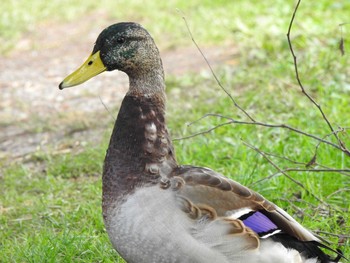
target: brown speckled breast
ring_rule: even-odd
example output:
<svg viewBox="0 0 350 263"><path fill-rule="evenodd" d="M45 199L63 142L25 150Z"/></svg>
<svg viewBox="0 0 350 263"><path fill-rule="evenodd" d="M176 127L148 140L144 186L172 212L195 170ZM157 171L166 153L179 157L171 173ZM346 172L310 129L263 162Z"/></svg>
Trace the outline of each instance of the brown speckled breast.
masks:
<svg viewBox="0 0 350 263"><path fill-rule="evenodd" d="M110 143L105 159L103 173L103 205L104 215L108 212L108 208L113 206L122 201L125 196L132 193L135 188L149 184L150 185L160 182L162 178L167 178L172 171L177 165L174 154L174 150L165 124L164 115L164 102L162 98L156 96L152 97L132 96L127 95L123 101L117 118L111 138Z"/></svg>

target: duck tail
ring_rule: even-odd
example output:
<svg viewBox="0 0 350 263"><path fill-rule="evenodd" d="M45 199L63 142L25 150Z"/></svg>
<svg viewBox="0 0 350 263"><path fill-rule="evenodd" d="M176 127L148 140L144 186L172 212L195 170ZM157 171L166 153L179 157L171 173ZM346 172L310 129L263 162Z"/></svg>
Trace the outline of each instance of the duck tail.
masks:
<svg viewBox="0 0 350 263"><path fill-rule="evenodd" d="M315 241L301 241L295 238L283 233L277 234L270 237L275 241L282 243L285 247L297 250L305 257L310 259L313 258L317 258L320 263L338 263L342 259L347 260L340 249L335 250L328 246L319 242ZM327 254L320 249L323 248L336 254L336 257L333 259Z"/></svg>

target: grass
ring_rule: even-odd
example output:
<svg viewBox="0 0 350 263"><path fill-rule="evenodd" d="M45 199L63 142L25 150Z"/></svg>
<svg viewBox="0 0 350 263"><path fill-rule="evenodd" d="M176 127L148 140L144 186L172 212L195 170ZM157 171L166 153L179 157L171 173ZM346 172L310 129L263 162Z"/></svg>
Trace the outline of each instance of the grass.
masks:
<svg viewBox="0 0 350 263"><path fill-rule="evenodd" d="M196 40L200 45L233 44L239 49L238 66L222 65L216 71L220 80L241 106L247 110L255 119L271 123L285 123L321 137L330 133L318 111L301 93L295 81L292 63L285 36L293 5L284 1L261 1L253 5L248 1L155 1L145 5L138 1L104 1L100 4L87 0L83 6L76 1L51 1L46 3L39 1L3 1L4 10L0 25L1 38L5 39L8 47L14 46L17 39L37 25L49 19L55 21L73 21L96 10L105 10L109 16L118 20L140 20L153 34L157 42L169 48L180 45L191 45L186 29L176 8L180 9L185 13ZM113 250L104 229L101 213L101 167L112 123L109 124L99 146L92 141L86 143L82 152L61 154L54 154L50 152L37 152L33 158L36 162L30 166L23 163L16 163L1 169L0 180L0 259L5 262L123 262ZM340 235L350 233L349 201L350 197L350 177L339 173L289 172L290 176L302 183L304 187L298 186L285 176L279 175L258 183L254 183L277 170L255 151L246 147L242 141L247 142L262 150L305 163L312 159L317 142L286 130L244 125L231 125L219 128L208 134L174 142L179 162L210 167L254 189L289 212L309 229ZM338 24L348 22L349 3L344 1L322 1L315 5L309 1L302 2L292 33L293 42L298 58L302 81L310 93L321 105L334 126L350 127L348 98L350 94L349 79L348 55L341 57L338 47L340 37ZM181 137L205 130L222 122L219 118L206 118L190 126L186 125L207 113L216 113L242 120L246 120L243 114L236 109L208 73L179 76L168 76L167 82L169 102L168 109L168 122L173 138ZM319 150L317 162L335 168L350 168L350 159L341 152L323 144ZM349 239L342 240L333 235L322 235L335 244L339 242L346 256L350 256L350 246ZM281 168L295 166L289 162L275 157L271 157ZM341 138L350 146L350 141L347 133L341 133ZM350 46L345 42L346 51ZM346 26L343 31L346 37Z"/></svg>

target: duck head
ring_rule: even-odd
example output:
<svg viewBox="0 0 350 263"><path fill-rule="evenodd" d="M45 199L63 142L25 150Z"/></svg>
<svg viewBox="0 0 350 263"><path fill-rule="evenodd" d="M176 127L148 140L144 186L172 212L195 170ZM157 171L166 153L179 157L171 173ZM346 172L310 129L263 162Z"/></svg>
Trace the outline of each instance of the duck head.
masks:
<svg viewBox="0 0 350 263"><path fill-rule="evenodd" d="M139 24L130 22L124 22L115 24L108 27L101 32L97 39L91 54L87 59L78 69L68 76L60 83L59 88L62 89L78 85L105 71L119 70L124 72L129 75L130 80L135 79L148 79L146 75L157 75L163 82L163 68L158 49L149 33Z"/></svg>

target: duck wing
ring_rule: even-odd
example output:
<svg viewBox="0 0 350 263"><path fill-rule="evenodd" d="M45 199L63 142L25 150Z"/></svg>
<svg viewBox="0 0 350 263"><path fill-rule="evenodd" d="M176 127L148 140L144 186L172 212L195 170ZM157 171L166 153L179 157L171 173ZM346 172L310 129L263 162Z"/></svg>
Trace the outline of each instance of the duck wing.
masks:
<svg viewBox="0 0 350 263"><path fill-rule="evenodd" d="M170 180L172 187L176 192L183 211L187 212L190 217L199 219L204 217L217 223L226 225L226 233L232 235L239 235L247 241L247 249L259 248L260 245L267 240L280 244L290 249L294 249L307 258L319 257L322 262L327 262L331 259L318 248L323 247L331 250L337 252L325 245L325 241L312 233L301 225L282 209L266 199L261 195L246 187L214 171L207 168L188 166L180 166L174 170ZM209 230L202 228L203 233L207 230L209 234L213 235L213 230ZM197 234L201 237L204 238L204 234Z"/></svg>

